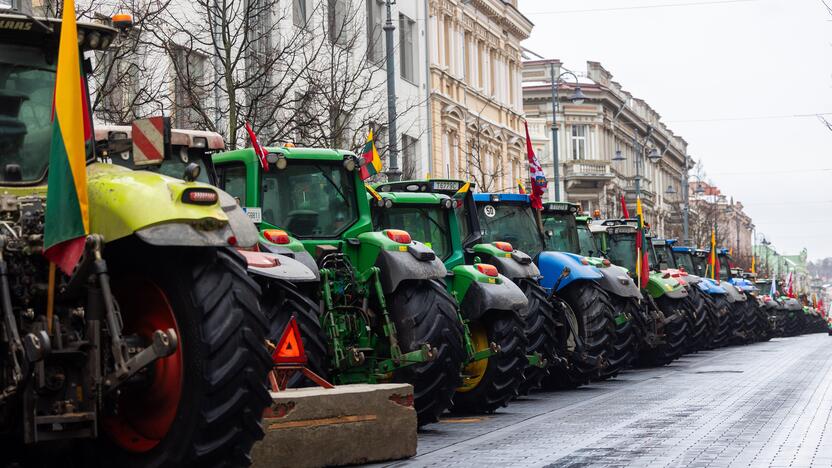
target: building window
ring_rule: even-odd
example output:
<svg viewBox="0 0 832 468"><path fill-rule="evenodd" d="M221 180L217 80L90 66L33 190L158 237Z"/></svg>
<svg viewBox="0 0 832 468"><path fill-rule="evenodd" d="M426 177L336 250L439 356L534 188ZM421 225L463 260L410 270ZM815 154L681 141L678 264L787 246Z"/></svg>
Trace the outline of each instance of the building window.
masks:
<svg viewBox="0 0 832 468"><path fill-rule="evenodd" d="M329 39L332 44L337 44L342 45L346 44L348 38L346 28L347 7L346 0L328 0L327 14Z"/></svg>
<svg viewBox="0 0 832 468"><path fill-rule="evenodd" d="M293 24L298 27L306 27L309 19L308 14L308 0L292 0L292 12Z"/></svg>
<svg viewBox="0 0 832 468"><path fill-rule="evenodd" d="M383 26L385 11L385 4L379 0L367 0L367 59L371 62L383 65L383 60L385 56L385 44L383 38Z"/></svg>
<svg viewBox="0 0 832 468"><path fill-rule="evenodd" d="M572 135L571 133L572 143L572 160L586 159L587 141L587 125L572 125L571 127Z"/></svg>
<svg viewBox="0 0 832 468"><path fill-rule="evenodd" d="M207 94L205 87L205 77L207 69L207 60L206 56L198 52L179 46L174 46L171 51L174 68L174 100L175 106L173 118L173 123L176 127L190 129L199 126L200 120L200 114L197 109L201 107Z"/></svg>
<svg viewBox="0 0 832 468"><path fill-rule="evenodd" d="M401 139L402 151L401 150L402 158L401 170L403 174L402 175L405 180L408 179L418 178L420 176L416 172L416 168L418 144L418 140L408 135L403 134Z"/></svg>
<svg viewBox="0 0 832 468"><path fill-rule="evenodd" d="M399 14L399 29L400 73L402 78L412 83L416 81L415 62L416 51L414 38L415 28L415 22L404 15Z"/></svg>

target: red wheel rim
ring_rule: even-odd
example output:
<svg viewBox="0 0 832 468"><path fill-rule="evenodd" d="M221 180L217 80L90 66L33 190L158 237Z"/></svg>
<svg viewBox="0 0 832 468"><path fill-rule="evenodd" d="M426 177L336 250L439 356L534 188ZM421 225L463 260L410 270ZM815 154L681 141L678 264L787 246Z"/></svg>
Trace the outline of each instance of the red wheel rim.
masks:
<svg viewBox="0 0 832 468"><path fill-rule="evenodd" d="M172 356L159 360L154 364L153 379L149 387L143 386L139 389L126 388L119 397L114 413L107 416L104 421L104 428L114 442L120 447L131 452L146 452L154 448L168 433L175 419L182 393L183 378L182 347L182 337L177 326L173 310L164 292L153 282L144 278L129 280L121 287L116 289L116 295L124 322L124 335L136 334L146 339L149 344L153 331L160 330L174 329L179 339L179 346Z"/></svg>

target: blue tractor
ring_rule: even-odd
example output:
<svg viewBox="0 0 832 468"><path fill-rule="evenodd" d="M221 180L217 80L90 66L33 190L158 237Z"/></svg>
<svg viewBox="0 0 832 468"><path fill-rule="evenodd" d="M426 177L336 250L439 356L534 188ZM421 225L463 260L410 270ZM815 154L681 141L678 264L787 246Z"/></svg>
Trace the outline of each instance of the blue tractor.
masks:
<svg viewBox="0 0 832 468"><path fill-rule="evenodd" d="M547 236L555 234L543 229L540 212L532 208L529 195L480 193L473 195L484 242L507 242L530 255L538 267L542 276L540 282L558 308L567 336L561 356L567 356L570 365L562 372L553 371L544 382L545 388L575 387L601 377L608 364L608 358L614 353L615 331L614 312L609 296L598 284L605 276L584 257L576 253L549 251L546 245Z"/></svg>

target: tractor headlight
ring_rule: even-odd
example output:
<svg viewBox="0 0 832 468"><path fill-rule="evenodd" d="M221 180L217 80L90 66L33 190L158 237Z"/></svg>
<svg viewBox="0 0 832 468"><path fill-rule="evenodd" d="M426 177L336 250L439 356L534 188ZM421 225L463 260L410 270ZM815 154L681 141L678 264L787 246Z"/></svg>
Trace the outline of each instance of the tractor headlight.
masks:
<svg viewBox="0 0 832 468"><path fill-rule="evenodd" d="M392 204L393 205L391 200L388 199L384 201L384 207L390 209L388 208L392 208Z"/></svg>
<svg viewBox="0 0 832 468"><path fill-rule="evenodd" d="M453 206L453 201L450 199L444 199L442 203L442 207L446 209L451 209Z"/></svg>

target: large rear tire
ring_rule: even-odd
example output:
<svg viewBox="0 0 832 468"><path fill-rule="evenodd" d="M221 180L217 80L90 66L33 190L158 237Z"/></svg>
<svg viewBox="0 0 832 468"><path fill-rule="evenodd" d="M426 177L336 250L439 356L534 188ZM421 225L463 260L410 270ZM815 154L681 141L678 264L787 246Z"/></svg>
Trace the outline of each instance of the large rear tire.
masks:
<svg viewBox="0 0 832 468"><path fill-rule="evenodd" d="M525 327L525 333L527 341L526 354L531 355L538 353L549 362L548 367L526 366L525 373L525 379L518 390L521 395L525 395L534 389L540 388L544 379L552 366L559 365L557 324L555 308L549 301L545 290L542 286L529 280L521 280L518 284L525 294L529 303L524 317Z"/></svg>
<svg viewBox="0 0 832 468"><path fill-rule="evenodd" d="M578 333L584 349L575 349L567 356L570 362L569 369L564 372L553 372L546 381L547 388L573 388L599 378L608 364L608 360L614 351L615 329L613 310L609 297L597 283L590 281L579 281L571 284L558 294L567 303L574 313L577 320Z"/></svg>
<svg viewBox="0 0 832 468"><path fill-rule="evenodd" d="M637 350L638 340L635 331L635 316L638 312L638 305L635 298L624 298L617 296L610 296L611 302L616 314L614 319L615 331L615 338L612 351L608 358L609 365L602 373L602 378L611 378L617 376L620 371L630 366Z"/></svg>
<svg viewBox="0 0 832 468"><path fill-rule="evenodd" d="M263 310L269 323L268 339L276 345L290 320L294 316L298 325L304 350L307 358L306 367L328 381L330 374L330 364L328 352L329 339L322 328L318 314L318 306L299 291L295 285L281 280L262 280L263 293L261 302ZM287 386L293 388L313 386L318 385L299 373L295 373L290 379Z"/></svg>
<svg viewBox="0 0 832 468"><path fill-rule="evenodd" d="M714 309L716 316L716 332L712 343L712 347L716 348L728 345L731 332L731 303L729 303L725 295L714 296Z"/></svg>
<svg viewBox="0 0 832 468"><path fill-rule="evenodd" d="M393 381L411 383L414 388L414 402L417 413L417 422L419 426L436 422L441 414L451 406L454 393L461 382L460 370L466 358L463 343L463 329L457 314L456 302L441 284L435 281L408 281L403 283L387 299L388 309L397 329L398 339L402 352L416 351L426 344L436 349L436 354L433 360L401 368L394 372Z"/></svg>
<svg viewBox="0 0 832 468"><path fill-rule="evenodd" d="M660 366L668 364L684 354L688 337L688 323L687 316L691 315L689 301L685 299L672 299L665 296L656 299L657 305L666 318L663 329L664 333L664 343L653 349L641 354L639 360L641 366Z"/></svg>
<svg viewBox="0 0 832 468"><path fill-rule="evenodd" d="M524 323L515 311L494 311L469 325L476 351L488 349L491 342L500 346L500 351L487 359L473 362L464 368L462 372L468 376L463 379L463 385L458 388L453 400L453 411L471 413L491 413L505 405L518 394L518 389L524 378L524 371L527 361L525 354L527 342L524 331Z"/></svg>
<svg viewBox="0 0 832 468"><path fill-rule="evenodd" d="M148 384L139 388L126 388L116 400L105 406L101 455L105 466L135 467L168 466L244 466L250 463L249 453L255 441L263 438L261 419L264 409L271 403L265 377L272 364L264 343L268 325L258 303L259 287L245 272L245 262L233 251L214 249L142 248L129 254L107 259L111 269L113 290L124 320L124 333L147 337L156 329L170 327L177 331L178 347L175 353L154 363Z"/></svg>
<svg viewBox="0 0 832 468"><path fill-rule="evenodd" d="M711 304L709 299L705 293L696 285L691 285L689 290L690 314L688 318L689 322L689 345L686 352L697 352L708 347L711 339L709 327L711 310Z"/></svg>

